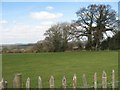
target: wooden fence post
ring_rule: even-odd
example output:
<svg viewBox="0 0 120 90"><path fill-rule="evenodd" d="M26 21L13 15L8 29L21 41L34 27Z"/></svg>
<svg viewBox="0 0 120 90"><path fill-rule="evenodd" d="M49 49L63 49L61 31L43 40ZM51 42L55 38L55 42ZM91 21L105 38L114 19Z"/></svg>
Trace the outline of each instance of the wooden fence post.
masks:
<svg viewBox="0 0 120 90"><path fill-rule="evenodd" d="M76 74L74 74L73 79L73 86L74 90L76 90L77 84L77 79Z"/></svg>
<svg viewBox="0 0 120 90"><path fill-rule="evenodd" d="M94 90L97 90L97 73L95 73L94 76Z"/></svg>
<svg viewBox="0 0 120 90"><path fill-rule="evenodd" d="M87 89L87 83L86 76L87 75L83 74L83 80L84 88Z"/></svg>
<svg viewBox="0 0 120 90"><path fill-rule="evenodd" d="M3 83L3 78L0 82L0 90L2 90L4 88Z"/></svg>
<svg viewBox="0 0 120 90"><path fill-rule="evenodd" d="M21 90L22 86L22 74L18 73L19 74L16 74L13 81L13 85L14 89L20 90L19 89Z"/></svg>
<svg viewBox="0 0 120 90"><path fill-rule="evenodd" d="M62 80L62 86L63 90L66 90L66 77L64 76Z"/></svg>
<svg viewBox="0 0 120 90"><path fill-rule="evenodd" d="M30 90L30 78L28 77L26 81L26 90Z"/></svg>
<svg viewBox="0 0 120 90"><path fill-rule="evenodd" d="M3 78L0 82L0 90L3 90L1 89L6 90L7 90L7 80L6 82Z"/></svg>
<svg viewBox="0 0 120 90"><path fill-rule="evenodd" d="M40 76L38 78L38 90L42 90L42 80Z"/></svg>
<svg viewBox="0 0 120 90"><path fill-rule="evenodd" d="M112 90L116 89L115 88L115 73L113 69L112 71Z"/></svg>
<svg viewBox="0 0 120 90"><path fill-rule="evenodd" d="M106 90L107 88L107 76L105 71L103 71L102 78L102 86L103 90Z"/></svg>
<svg viewBox="0 0 120 90"><path fill-rule="evenodd" d="M54 77L52 75L49 81L50 87L51 90L55 89L54 88Z"/></svg>

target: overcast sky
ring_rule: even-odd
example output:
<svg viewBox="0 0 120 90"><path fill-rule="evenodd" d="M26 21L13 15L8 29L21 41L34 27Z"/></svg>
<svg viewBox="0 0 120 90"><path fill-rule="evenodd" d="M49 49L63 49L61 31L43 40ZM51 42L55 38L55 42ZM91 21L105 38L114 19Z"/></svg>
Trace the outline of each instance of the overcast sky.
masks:
<svg viewBox="0 0 120 90"><path fill-rule="evenodd" d="M81 7L85 7L89 5L90 4L107 4L111 5L114 10L118 11L118 4L117 0L115 0L115 2L112 1L114 0L108 0L108 2L101 2L99 1L101 0L95 0L99 2L70 2L72 1L64 2L14 2L14 0L12 2L8 2L4 0L2 1L4 2L0 3L0 4L2 12L0 12L0 17L3 17L1 18L0 19L0 33L1 37L0 44L7 44L24 43L34 43L45 38L43 34L44 34L47 29L52 25L59 22L71 22L71 20L76 20L77 18L75 12L79 10Z"/></svg>

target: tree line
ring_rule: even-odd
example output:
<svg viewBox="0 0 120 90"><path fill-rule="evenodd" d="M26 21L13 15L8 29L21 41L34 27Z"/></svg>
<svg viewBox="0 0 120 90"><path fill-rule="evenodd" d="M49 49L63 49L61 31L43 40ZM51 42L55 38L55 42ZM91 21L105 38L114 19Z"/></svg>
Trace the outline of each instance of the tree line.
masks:
<svg viewBox="0 0 120 90"><path fill-rule="evenodd" d="M34 49L36 49L37 52L59 52L69 50L75 50L73 49L82 50L104 50L108 49L112 50L116 50L120 49L120 43L119 45L120 39L120 32L119 28L120 22L117 18L117 14L115 10L112 9L110 5L106 5L102 4L98 5L94 4L89 5L89 6L81 8L76 12L77 18L78 16L77 20L70 21L72 22L70 23L66 22L58 23L52 26L46 31L44 35L46 36L44 40L40 41L35 44ZM113 36L110 36L111 35Z"/></svg>

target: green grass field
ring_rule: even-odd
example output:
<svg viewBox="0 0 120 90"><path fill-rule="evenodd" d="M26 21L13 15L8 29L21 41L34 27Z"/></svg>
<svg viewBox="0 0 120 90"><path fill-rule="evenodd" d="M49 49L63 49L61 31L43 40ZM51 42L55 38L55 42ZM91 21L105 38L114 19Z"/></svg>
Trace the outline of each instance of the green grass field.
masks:
<svg viewBox="0 0 120 90"><path fill-rule="evenodd" d="M3 54L3 76L8 82L8 87L12 87L13 79L15 74L18 73L22 73L23 87L25 87L25 82L28 76L31 80L31 87L37 88L38 75L39 77L40 75L42 79L42 83L44 88L48 88L49 86L49 79L51 75L53 75L55 79L55 87L60 87L62 86L61 83L63 76L65 75L67 79L67 87L72 87L72 78L75 73L76 73L77 77L77 87L83 87L83 83L82 76L85 72L89 86L93 86L93 76L95 72L97 72L98 82L100 85L101 83L101 81L102 71L105 70L107 74L107 78L109 83L111 82L111 73L112 69L114 69L116 74L116 81L118 78L117 79L118 75L118 52L112 52L114 51L107 52L109 51L91 52L84 51L82 52L64 52L54 53L50 53L24 54Z"/></svg>

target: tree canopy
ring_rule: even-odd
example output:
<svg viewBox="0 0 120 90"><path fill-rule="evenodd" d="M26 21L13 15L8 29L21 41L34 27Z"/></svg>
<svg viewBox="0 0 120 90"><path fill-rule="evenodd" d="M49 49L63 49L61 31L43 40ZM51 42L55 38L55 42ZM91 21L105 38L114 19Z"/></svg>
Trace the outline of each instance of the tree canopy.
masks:
<svg viewBox="0 0 120 90"><path fill-rule="evenodd" d="M70 40L70 34L69 33L71 29L71 27L69 23L59 23L55 25L54 25L46 31L45 35L46 35L45 41L46 39L48 41L53 45L54 49L53 51L55 52L58 51L65 51L66 47L67 49L68 40Z"/></svg>
<svg viewBox="0 0 120 90"><path fill-rule="evenodd" d="M52 26L46 31L44 35L46 36L45 41L44 39L43 44L40 44L40 47L46 47L45 50L48 49L47 51L55 51L53 52L63 51L67 50L68 46L70 49L71 45L73 47L81 47L87 50L92 50L107 49L108 46L111 50L110 45L111 42L111 47L117 47L118 50L118 46L112 44L113 43L117 44L114 42L116 39L119 34L117 34L115 33L119 31L118 22L119 24L119 20L117 20L116 11L112 9L110 5L98 4L100 5L92 4L90 5L86 7L81 8L76 12L77 18L77 20L75 20L71 23L64 22L62 23L58 23ZM113 34L113 38L109 37L108 31L112 32ZM112 39L115 38L114 40ZM117 41L119 41L118 39ZM69 45L70 43L70 47ZM78 46L75 46L76 45Z"/></svg>
<svg viewBox="0 0 120 90"><path fill-rule="evenodd" d="M76 12L77 16L78 16L78 20L76 20L75 24L76 22L79 27L80 25L83 30L79 31L81 32L77 31L79 32L79 36L86 36L88 39L88 46L86 46L90 49L92 49L92 47L96 47L96 49L100 47L100 44L104 37L103 38L103 34L106 34L107 35L106 31L113 31L116 26L116 14L115 10L111 9L112 8L108 5L104 5L102 4L100 5L99 5L94 4L90 5L86 8L82 8Z"/></svg>

